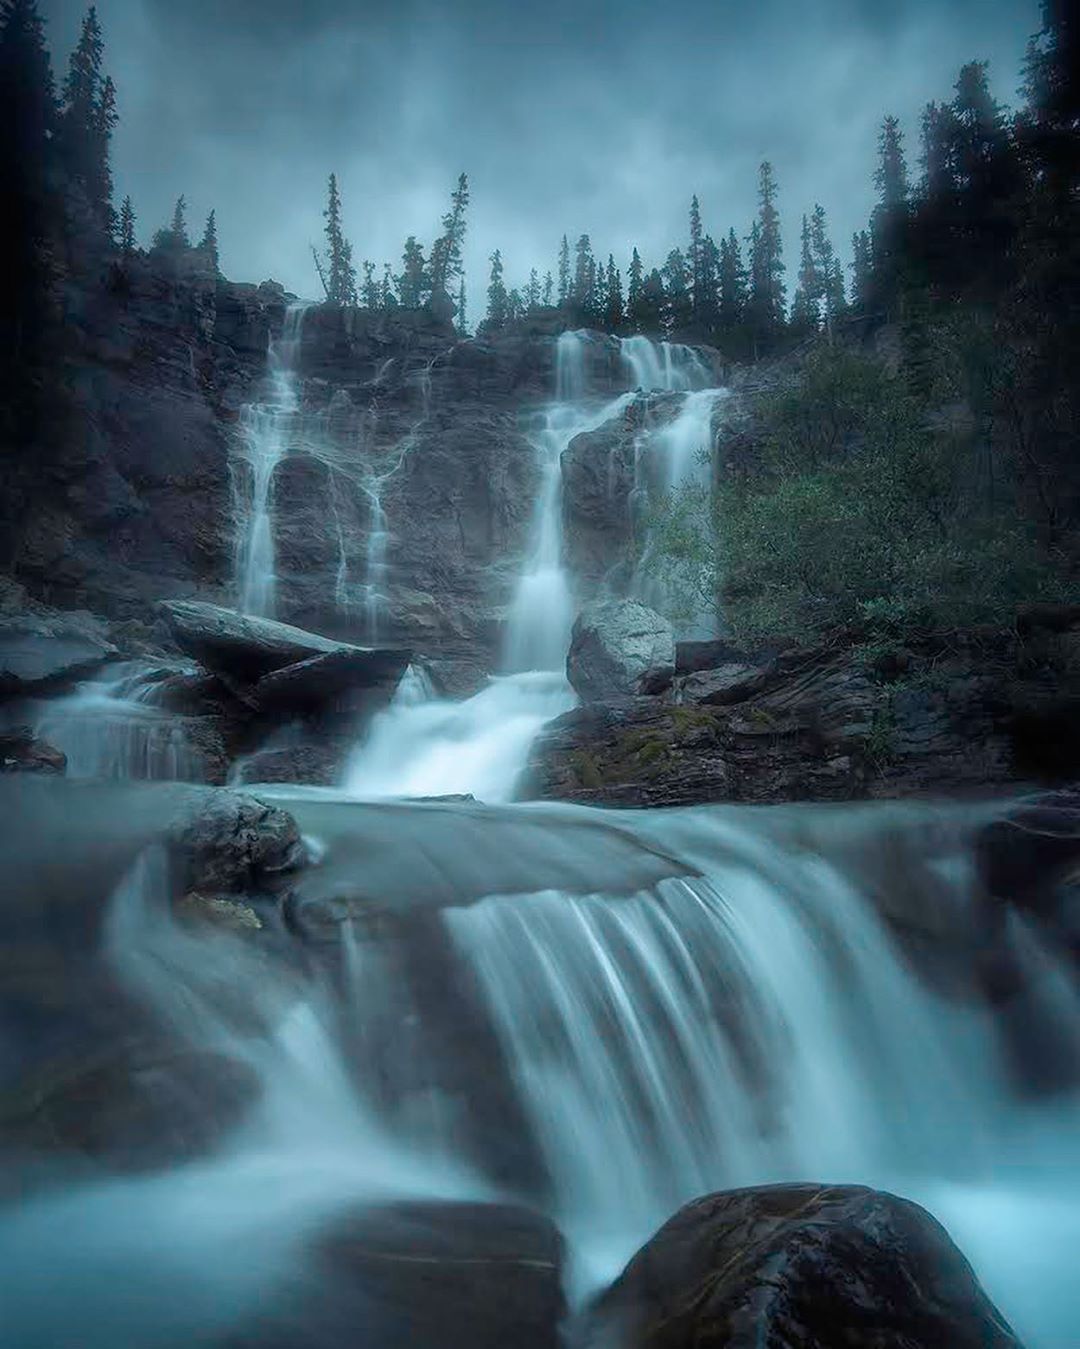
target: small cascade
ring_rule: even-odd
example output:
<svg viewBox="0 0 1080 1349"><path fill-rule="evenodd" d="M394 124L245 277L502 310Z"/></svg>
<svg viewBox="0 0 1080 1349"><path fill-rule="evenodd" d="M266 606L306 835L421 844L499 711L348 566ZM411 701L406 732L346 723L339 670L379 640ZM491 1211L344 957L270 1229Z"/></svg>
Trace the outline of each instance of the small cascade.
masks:
<svg viewBox="0 0 1080 1349"><path fill-rule="evenodd" d="M386 552L389 535L388 521L381 502L383 479L374 478L362 486L370 504L370 520L367 539L365 578L365 625L367 640L373 643L377 641L387 602L386 590L387 578Z"/></svg>
<svg viewBox="0 0 1080 1349"><path fill-rule="evenodd" d="M587 338L580 332L565 332L558 339L556 362L556 401L540 414L533 438L541 471L541 486L534 515L531 548L509 615L506 666L511 671L563 669L573 620L573 597L562 554L562 454L576 436L595 430L621 413L634 397L631 392L599 405L587 400L586 354Z"/></svg>
<svg viewBox="0 0 1080 1349"><path fill-rule="evenodd" d="M100 677L82 683L69 695L37 704L34 724L35 734L67 755L67 777L83 779L202 781L204 761L191 745L185 730L185 719L160 707L160 667L142 661L111 666Z"/></svg>
<svg viewBox="0 0 1080 1349"><path fill-rule="evenodd" d="M272 507L272 492L275 469L292 446L300 406L295 376L302 342L303 317L310 305L295 302L287 307L281 335L269 341L267 367L267 402L246 404L241 411L237 455L248 465L250 485L243 501L238 503L238 529L236 564L238 603L243 612L262 617L274 617L276 583Z"/></svg>
<svg viewBox="0 0 1080 1349"><path fill-rule="evenodd" d="M657 343L642 335L636 335L619 339L621 357L631 368L631 388L647 392L660 391L686 392L707 387L712 381L712 372L696 350L689 345L664 341Z"/></svg>
<svg viewBox="0 0 1080 1349"><path fill-rule="evenodd" d="M495 679L470 699L458 702L432 697L429 684L403 679L391 706L378 716L348 764L343 786L350 796L363 800L467 794L489 803L511 800L532 743L543 724L573 707L575 699L561 672L534 671Z"/></svg>

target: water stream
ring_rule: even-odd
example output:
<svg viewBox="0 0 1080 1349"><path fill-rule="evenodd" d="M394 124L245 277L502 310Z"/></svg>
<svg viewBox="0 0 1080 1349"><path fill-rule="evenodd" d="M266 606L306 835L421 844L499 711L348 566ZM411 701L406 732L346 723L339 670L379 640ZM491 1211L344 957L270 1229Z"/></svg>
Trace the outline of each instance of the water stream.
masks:
<svg viewBox="0 0 1080 1349"><path fill-rule="evenodd" d="M622 345L636 388L604 401L590 395L582 334L560 338L556 398L533 423L541 479L530 547L507 622L506 673L464 702L438 698L418 664L355 752L343 789L259 789L294 814L315 859L293 885L293 914L348 911L336 933L286 974L256 948L227 932L195 934L172 917L161 855L144 850L112 894L100 957L130 997L192 1047L240 1060L259 1080L259 1101L208 1157L144 1174L63 1176L25 1202L0 1208L6 1340L21 1349L224 1349L237 1327L267 1306L327 1223L343 1209L396 1197L524 1197L549 1211L568 1239L570 1293L577 1300L604 1283L681 1202L712 1189L783 1179L873 1183L924 1202L948 1227L1030 1349L1075 1349L1080 1312L1072 1263L1080 1238L1080 1099L1066 1091L1032 1101L1013 1082L997 1015L980 999L937 993L901 949L887 913L965 914L978 899L970 835L997 807L899 805L612 812L508 803L539 727L574 703L562 669L574 599L561 548L560 457L574 436L621 415L641 389L682 393L681 407L661 432L672 485L693 472L722 396L691 349ZM1032 989L1028 1033L1039 1043L1080 1047L1080 997L1074 976L1032 928L1009 935ZM122 830L162 801L162 830L176 807L149 787L137 798L79 786L96 836ZM272 610L272 557L253 524L243 570L250 605ZM48 869L75 824L48 816L25 870ZM268 457L288 441L288 397L266 416ZM406 801L470 793L477 801ZM358 1325L357 1344L381 1343ZM117 776L138 776L121 755ZM68 885L83 883L76 856Z"/></svg>

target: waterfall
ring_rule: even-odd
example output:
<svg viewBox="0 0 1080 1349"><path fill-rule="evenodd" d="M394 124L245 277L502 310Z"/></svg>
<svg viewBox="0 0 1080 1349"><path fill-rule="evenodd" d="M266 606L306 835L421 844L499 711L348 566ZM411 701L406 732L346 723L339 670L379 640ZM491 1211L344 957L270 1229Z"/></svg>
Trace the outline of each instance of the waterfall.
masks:
<svg viewBox="0 0 1080 1349"><path fill-rule="evenodd" d="M274 472L292 446L299 408L296 376L301 347L304 316L310 305L296 302L287 307L281 336L269 340L267 363L267 402L247 404L242 408L236 454L247 465L250 484L239 504L236 566L238 605L243 612L262 617L274 617L276 583L272 504Z"/></svg>
<svg viewBox="0 0 1080 1349"><path fill-rule="evenodd" d="M641 334L619 339L621 357L631 368L631 388L646 391L688 391L705 387L712 380L711 372L697 351L688 345L663 341L658 344Z"/></svg>
<svg viewBox="0 0 1080 1349"><path fill-rule="evenodd" d="M32 717L35 735L61 750L67 757L66 776L83 779L202 780L203 760L190 743L183 717L162 708L159 703L162 668L148 662L129 662L109 667L95 679L84 681L70 694L36 704Z"/></svg>
<svg viewBox="0 0 1080 1349"><path fill-rule="evenodd" d="M370 504L370 519L367 541L365 580L365 622L367 639L373 643L378 639L381 619L385 608L387 576L386 553L389 536L387 519L381 503L382 479L374 478L363 486Z"/></svg>
<svg viewBox="0 0 1080 1349"><path fill-rule="evenodd" d="M540 489L535 507L529 553L509 614L506 667L512 671L563 669L573 620L573 594L562 554L562 455L575 437L595 430L621 413L634 397L630 392L600 404L587 398L586 356L588 337L580 332L564 332L558 339L556 358L556 400L537 416L531 433L540 469Z"/></svg>

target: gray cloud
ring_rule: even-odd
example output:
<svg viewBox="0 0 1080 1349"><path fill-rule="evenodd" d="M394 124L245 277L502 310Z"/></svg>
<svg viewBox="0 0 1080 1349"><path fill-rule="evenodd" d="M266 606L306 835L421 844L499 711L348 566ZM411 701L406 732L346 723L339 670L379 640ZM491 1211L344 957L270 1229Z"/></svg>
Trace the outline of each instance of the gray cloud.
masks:
<svg viewBox="0 0 1080 1349"><path fill-rule="evenodd" d="M963 60L990 59L997 97L1013 101L1026 37L1038 27L1038 0L689 0L674 6L631 0L454 0L349 1L345 0L98 0L108 66L118 84L121 116L114 156L118 193L133 196L142 238L168 219L175 196L186 194L194 221L217 209L224 270L235 279L277 278L304 295L318 291L308 245L320 238L326 176L338 172L356 257L399 264L402 240L411 232L430 242L458 172L468 171L473 192L466 260L473 320L479 315L491 249L502 248L511 283L553 266L560 235L588 231L601 255L613 251L623 269L633 243L656 263L685 235L689 197L697 191L708 230L745 234L754 211L756 166L766 156L777 166L791 272L800 214L821 200L842 250L870 212L876 129L885 110L903 118L913 161L919 112L929 98L947 96ZM51 43L61 72L85 7L71 0L45 0Z"/></svg>

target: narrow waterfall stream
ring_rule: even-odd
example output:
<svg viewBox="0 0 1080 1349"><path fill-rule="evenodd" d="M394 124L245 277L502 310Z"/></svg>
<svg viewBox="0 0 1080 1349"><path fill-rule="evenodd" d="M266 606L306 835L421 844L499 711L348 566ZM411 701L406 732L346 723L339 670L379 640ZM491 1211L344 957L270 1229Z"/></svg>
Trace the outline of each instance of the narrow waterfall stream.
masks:
<svg viewBox="0 0 1080 1349"><path fill-rule="evenodd" d="M311 861L293 877L265 952L231 930L193 932L173 914L162 852L127 839L137 823L152 840L166 836L182 800L166 786L77 785L88 839L132 854L108 904L99 952L79 951L114 977L127 1000L192 1052L238 1064L257 1086L252 1104L206 1155L126 1174L103 1165L58 1174L0 1207L1 1320L13 1349L234 1349L252 1316L271 1316L334 1219L397 1198L514 1200L552 1216L568 1243L567 1290L575 1308L610 1279L681 1203L712 1190L782 1180L870 1183L922 1202L947 1226L1029 1349L1075 1349L1080 1313L1072 1264L1080 1238L1080 1098L1068 1091L1025 1097L1014 1081L998 1015L983 999L937 990L902 941L909 911L964 915L980 902L972 836L1001 806L710 807L612 812L567 805L507 805L540 727L575 703L563 668L575 600L561 539L561 457L575 436L599 428L650 393L682 400L654 435L672 486L694 474L724 393L693 349L623 340L630 389L601 400L590 392L585 336L568 332L558 341L557 397L530 421L540 474L532 535L506 625L505 672L462 702L439 698L418 662L355 750L340 788L256 787L253 794L296 818ZM293 310L275 353L276 401L251 414L253 490L240 571L245 608L274 612L269 483L296 408L289 373L303 311ZM1080 990L1033 929L1006 934L1031 987L1025 1036L1080 1049ZM43 813L39 841L12 861L14 880L91 895L103 886L97 854L55 873L65 834ZM89 776L184 776L179 758L142 774L123 753ZM356 1345L385 1348L372 1325L355 1325ZM280 944L298 943L303 958L279 963ZM34 793L15 806L33 820Z"/></svg>
<svg viewBox="0 0 1080 1349"><path fill-rule="evenodd" d="M281 336L270 339L267 364L267 401L243 407L236 451L247 467L246 485L236 484L238 521L236 571L239 606L243 612L266 617L275 616L276 583L272 509L274 475L295 434L299 409L296 366L301 350L304 316L311 305L296 302L287 306Z"/></svg>

